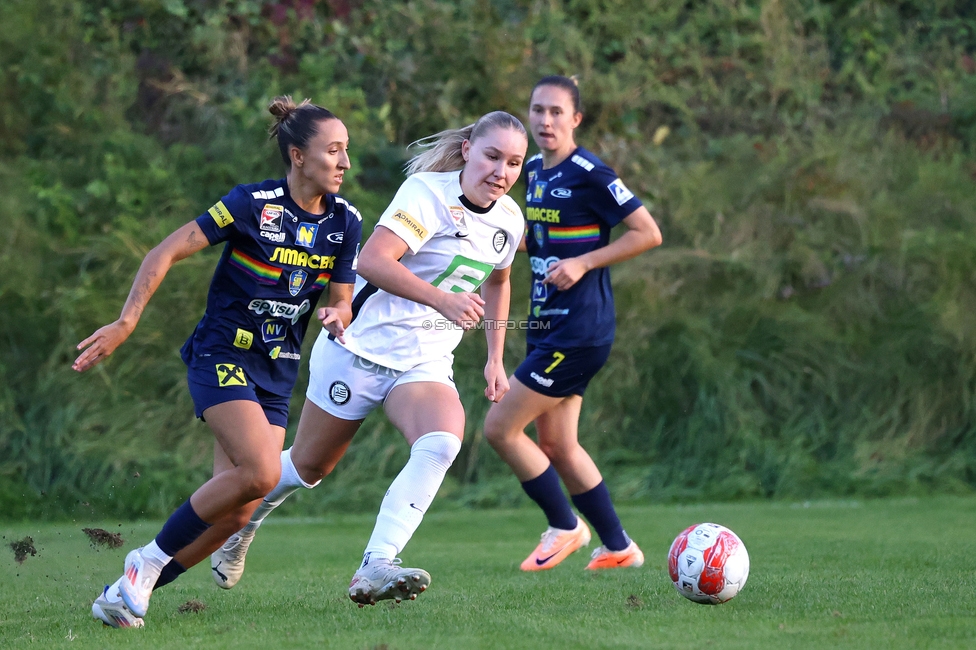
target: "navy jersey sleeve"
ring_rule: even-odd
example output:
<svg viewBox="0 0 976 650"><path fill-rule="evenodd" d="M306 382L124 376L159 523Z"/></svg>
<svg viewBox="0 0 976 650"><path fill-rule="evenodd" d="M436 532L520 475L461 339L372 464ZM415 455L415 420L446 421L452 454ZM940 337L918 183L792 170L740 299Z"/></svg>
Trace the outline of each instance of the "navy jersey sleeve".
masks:
<svg viewBox="0 0 976 650"><path fill-rule="evenodd" d="M251 211L251 197L243 187L239 185L232 190L206 212L195 219L211 245L234 239L242 234L242 228Z"/></svg>
<svg viewBox="0 0 976 650"><path fill-rule="evenodd" d="M597 215L611 227L615 226L641 206L642 202L628 189L610 166L599 166L590 172L591 190L591 204Z"/></svg>
<svg viewBox="0 0 976 650"><path fill-rule="evenodd" d="M362 231L362 219L358 211L352 205L347 203L347 220L340 251L334 266L331 282L351 284L355 282Z"/></svg>

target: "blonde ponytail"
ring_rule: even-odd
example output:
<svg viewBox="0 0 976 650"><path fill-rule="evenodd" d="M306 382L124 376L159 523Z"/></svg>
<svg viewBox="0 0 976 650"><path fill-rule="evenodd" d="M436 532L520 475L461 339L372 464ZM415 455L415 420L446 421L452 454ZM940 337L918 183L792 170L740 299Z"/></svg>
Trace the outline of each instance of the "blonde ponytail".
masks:
<svg viewBox="0 0 976 650"><path fill-rule="evenodd" d="M516 131L528 138L524 125L515 117L503 111L494 111L483 116L474 123L458 129L449 129L413 142L409 147L415 147L423 150L408 161L404 168L407 176L420 172L441 172L462 170L465 163L462 153L462 145L465 140L474 141L496 128L508 128Z"/></svg>

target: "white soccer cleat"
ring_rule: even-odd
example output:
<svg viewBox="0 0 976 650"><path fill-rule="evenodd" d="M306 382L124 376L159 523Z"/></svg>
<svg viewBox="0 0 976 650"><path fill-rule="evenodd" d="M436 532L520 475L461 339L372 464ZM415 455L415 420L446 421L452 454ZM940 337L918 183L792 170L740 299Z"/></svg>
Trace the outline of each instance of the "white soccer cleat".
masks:
<svg viewBox="0 0 976 650"><path fill-rule="evenodd" d="M92 604L92 614L94 618L101 621L105 625L115 628L144 627L144 620L136 616L127 608L122 600L117 583L110 586L106 586L103 591Z"/></svg>
<svg viewBox="0 0 976 650"><path fill-rule="evenodd" d="M223 589L229 589L236 585L243 573L245 564L245 557L250 544L254 540L255 530L246 534L242 531L231 536L222 547L211 555L211 562L212 576L216 584Z"/></svg>
<svg viewBox="0 0 976 650"><path fill-rule="evenodd" d="M147 567L145 558L142 556L141 549L135 549L126 555L124 572L119 588L122 599L132 614L140 618L144 617L148 609L149 602L158 574Z"/></svg>
<svg viewBox="0 0 976 650"><path fill-rule="evenodd" d="M391 560L383 559L367 560L352 578L349 589L349 597L361 607L368 605L375 605L378 600L393 599L398 603L404 600L415 600L418 595L427 589L431 581L431 577L426 571L416 568L400 568L400 559Z"/></svg>

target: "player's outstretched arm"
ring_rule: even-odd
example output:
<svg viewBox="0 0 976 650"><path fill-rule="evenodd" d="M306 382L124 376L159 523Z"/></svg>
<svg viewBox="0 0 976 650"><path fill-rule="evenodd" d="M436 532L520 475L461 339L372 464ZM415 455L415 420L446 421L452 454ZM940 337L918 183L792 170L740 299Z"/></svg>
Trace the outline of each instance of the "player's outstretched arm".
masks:
<svg viewBox="0 0 976 650"><path fill-rule="evenodd" d="M443 291L416 276L398 260L408 251L408 246L397 234L382 225L378 225L363 247L359 259L358 273L371 284L391 294L434 308L450 321L466 329L475 326L484 315L484 300L476 293L462 292L456 293Z"/></svg>
<svg viewBox="0 0 976 650"><path fill-rule="evenodd" d="M599 248L577 257L563 259L549 267L549 272L544 282L554 285L559 290L569 289L589 270L609 266L634 257L645 251L662 244L662 235L656 222L645 207L641 206L622 220L628 231L606 246Z"/></svg>
<svg viewBox="0 0 976 650"><path fill-rule="evenodd" d="M487 361L484 373L487 384L485 395L490 401L499 402L510 387L503 362L506 326L509 315L511 290L510 279L511 267L494 270L485 281L480 290L485 301L485 317L487 326L485 330L487 345Z"/></svg>
<svg viewBox="0 0 976 650"><path fill-rule="evenodd" d="M196 221L192 221L171 234L147 254L140 267L119 318L115 321L98 329L90 336L77 345L77 349L83 351L72 364L74 371L83 372L93 367L110 355L125 341L135 328L149 300L173 264L210 245Z"/></svg>

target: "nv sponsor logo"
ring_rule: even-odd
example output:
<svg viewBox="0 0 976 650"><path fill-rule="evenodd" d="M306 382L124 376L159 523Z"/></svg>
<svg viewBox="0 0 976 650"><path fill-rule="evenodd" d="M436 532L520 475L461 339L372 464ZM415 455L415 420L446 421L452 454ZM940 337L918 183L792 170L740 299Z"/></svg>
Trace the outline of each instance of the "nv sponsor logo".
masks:
<svg viewBox="0 0 976 650"><path fill-rule="evenodd" d="M263 322L261 326L262 339L266 343L284 341L286 337L286 331L287 325L283 320L275 318L276 319L268 319Z"/></svg>
<svg viewBox="0 0 976 650"><path fill-rule="evenodd" d="M281 264L323 270L332 269L335 261L335 256L315 255L310 255L304 252L289 248L281 247L276 247L273 252L269 261Z"/></svg>
<svg viewBox="0 0 976 650"><path fill-rule="evenodd" d="M263 299L253 299L248 305L248 309L259 315L267 313L270 316L290 320L292 324L295 324L303 314L307 313L310 309L310 303L308 299L303 300L300 305L295 305L287 303Z"/></svg>

